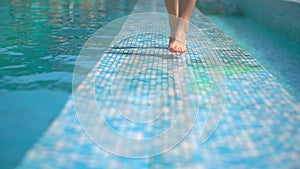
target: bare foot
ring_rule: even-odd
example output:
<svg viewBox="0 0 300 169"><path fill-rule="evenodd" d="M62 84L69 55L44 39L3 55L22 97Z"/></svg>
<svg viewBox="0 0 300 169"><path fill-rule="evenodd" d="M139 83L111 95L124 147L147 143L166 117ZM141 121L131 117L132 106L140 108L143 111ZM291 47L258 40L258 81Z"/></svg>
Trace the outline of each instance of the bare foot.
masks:
<svg viewBox="0 0 300 169"><path fill-rule="evenodd" d="M176 28L174 32L174 26L172 26L170 32L171 30L171 35L169 39L169 44L168 48L170 52L175 52L182 53L187 51L186 42L186 36L188 29L188 21L180 18L177 18Z"/></svg>
<svg viewBox="0 0 300 169"><path fill-rule="evenodd" d="M170 38L169 44L168 48L170 52L175 52L182 53L187 51L186 45L185 42L180 42L182 41L177 40L174 38Z"/></svg>

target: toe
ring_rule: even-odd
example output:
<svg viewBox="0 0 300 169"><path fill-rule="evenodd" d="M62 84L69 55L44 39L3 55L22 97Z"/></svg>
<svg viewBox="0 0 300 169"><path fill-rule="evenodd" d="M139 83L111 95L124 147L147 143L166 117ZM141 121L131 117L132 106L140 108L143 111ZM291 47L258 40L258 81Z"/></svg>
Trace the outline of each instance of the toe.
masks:
<svg viewBox="0 0 300 169"><path fill-rule="evenodd" d="M187 50L185 46L183 46L182 51L182 52L186 52Z"/></svg>
<svg viewBox="0 0 300 169"><path fill-rule="evenodd" d="M172 46L170 46L169 49L170 52L174 52L175 48Z"/></svg>
<svg viewBox="0 0 300 169"><path fill-rule="evenodd" d="M170 52L177 52L182 53L187 51L185 44L182 44L178 42L175 41L170 43L168 48Z"/></svg>
<svg viewBox="0 0 300 169"><path fill-rule="evenodd" d="M180 50L180 46L178 44L175 49L176 52L179 52Z"/></svg>

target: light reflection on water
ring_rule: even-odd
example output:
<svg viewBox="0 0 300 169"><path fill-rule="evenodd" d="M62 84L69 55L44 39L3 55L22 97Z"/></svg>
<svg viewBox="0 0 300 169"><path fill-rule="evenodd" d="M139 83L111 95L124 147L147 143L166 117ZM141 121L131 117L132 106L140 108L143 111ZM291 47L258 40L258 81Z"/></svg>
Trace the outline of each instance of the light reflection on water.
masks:
<svg viewBox="0 0 300 169"><path fill-rule="evenodd" d="M69 0L51 0L33 1L3 0L0 6L0 104L0 147L1 151L0 156L0 168L10 168L14 166L22 156L23 153L37 140L60 111L71 92L72 74L75 62L83 44L98 29L105 24L113 20L128 14L134 5L135 0L93 0L89 1Z"/></svg>

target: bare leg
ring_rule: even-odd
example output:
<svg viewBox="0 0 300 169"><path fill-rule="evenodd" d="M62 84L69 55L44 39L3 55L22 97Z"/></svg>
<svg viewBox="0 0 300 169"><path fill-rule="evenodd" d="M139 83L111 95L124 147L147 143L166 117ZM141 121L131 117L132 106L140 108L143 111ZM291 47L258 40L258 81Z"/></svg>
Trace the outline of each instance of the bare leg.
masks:
<svg viewBox="0 0 300 169"><path fill-rule="evenodd" d="M179 15L179 0L165 0L166 7L169 14L169 19L170 35L171 33L170 37L170 41L169 44L172 41L174 41L174 38L176 30L177 22L177 18Z"/></svg>
<svg viewBox="0 0 300 169"><path fill-rule="evenodd" d="M169 22L171 33L171 37L175 37L174 38L170 38L169 49L172 52L184 52L187 50L186 47L186 35L188 30L188 26L191 14L196 2L196 0L165 0L168 11L170 15L175 15L176 17L169 17ZM177 15L179 17L176 22L176 26L174 26L174 18L177 18ZM177 9L177 4L179 4L179 12ZM175 32L174 31L174 27L175 29L176 27Z"/></svg>
<svg viewBox="0 0 300 169"><path fill-rule="evenodd" d="M179 3L179 17L181 18L189 21L196 2L196 0L180 0Z"/></svg>

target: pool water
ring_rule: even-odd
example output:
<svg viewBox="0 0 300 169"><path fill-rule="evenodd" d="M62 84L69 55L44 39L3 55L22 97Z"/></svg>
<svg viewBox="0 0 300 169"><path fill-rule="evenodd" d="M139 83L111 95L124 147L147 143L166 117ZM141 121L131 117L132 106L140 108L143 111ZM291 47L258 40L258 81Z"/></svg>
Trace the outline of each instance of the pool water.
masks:
<svg viewBox="0 0 300 169"><path fill-rule="evenodd" d="M74 92L73 99L69 99L62 111L38 142L28 151L18 166L24 168L170 168L299 168L298 160L300 156L299 149L299 107L288 92L281 86L271 73L267 70L253 57L217 28L199 11L195 9L190 21L197 27L197 31L192 31L190 26L187 46L189 50L182 57L171 56L167 49L167 39L160 35L165 31L167 18L163 19L151 18L159 23L145 22L147 17L138 17L132 20L126 20L121 29L112 48L106 51L101 60L97 59L95 67L86 77ZM182 82L182 97L187 99L200 97L199 108L204 111L195 120L195 125L184 140L171 150L151 158L134 159L121 157L127 157L151 155L157 154L156 150L165 150L164 145L173 142L173 135L152 142L155 146L148 144L140 144L141 139L135 140L121 140L115 133L126 134L127 138L142 138L159 134L163 127L173 123L171 118L162 118L161 124L143 128L136 125L126 125L126 120L136 122L135 115L133 119L127 108L129 106L124 99L138 103L148 96L149 100L154 96L158 99L163 99L162 95L155 95L147 92L152 89L156 91L164 91L175 85L174 80L166 78L166 74L158 71L161 67L174 70L175 74L179 72L179 82ZM143 1L139 0L132 11L132 14L140 12L165 12L164 1L158 0ZM197 105L188 101L182 101L184 110L177 117L193 114L192 106L184 106L188 104ZM151 68L151 76L140 71L139 78L130 80L131 75L136 75L134 70L142 67ZM168 90L165 110L169 113L168 103L176 103L176 93ZM209 112L221 106L225 100L222 119L214 133L210 135L219 119L218 113L223 111ZM213 77L224 77L226 81L225 89L214 85L221 83L212 83ZM97 48L103 50L97 43L88 43L87 49L98 56ZM177 134L182 131L182 127L172 127L170 131ZM179 119L177 124L188 123L189 118ZM117 87L109 80L112 76L118 80ZM222 61L223 69L217 69L217 59ZM222 98L223 94L212 92L217 90L226 92L226 99ZM111 97L105 97L109 92L113 97L116 104L112 106ZM210 96L214 96L222 100L210 102ZM195 80L191 80L191 76L187 75L190 70L195 76ZM149 30L159 30L158 34L150 34ZM206 143L202 136L203 132L205 136L210 136ZM196 90L191 88L192 83L198 86ZM165 44L164 47L157 48L156 44ZM124 90L128 84L128 79L130 83L129 90ZM102 37L96 34L96 42ZM97 112L97 106L101 108L102 113ZM136 100L131 100L133 93ZM145 106L139 108L144 111ZM84 56L89 55L84 51ZM210 103L215 104L210 107ZM210 73L209 77L206 70ZM137 46L143 44L143 47Z"/></svg>
<svg viewBox="0 0 300 169"><path fill-rule="evenodd" d="M299 103L300 101L300 80L299 76L300 72L300 48L298 44L274 31L260 24L254 20L250 18L244 16L234 15L206 15L206 17L214 23L221 30L227 35L231 38L244 49L246 50L266 68L282 85Z"/></svg>
<svg viewBox="0 0 300 169"><path fill-rule="evenodd" d="M199 134L205 118L197 118L193 129L185 140L173 149L164 154L146 159L129 159L116 156L101 149L89 139L80 126L70 93L73 70L75 62L83 45L92 34L106 23L132 12L166 12L162 0L139 1L136 5L134 0L130 1L122 0L104 1L53 1L49 2L44 0L39 2L6 1L1 7L0 22L0 37L4 39L0 41L0 79L1 83L0 98L1 125L0 134L1 147L0 168L13 168L17 163L20 168L117 168L224 168L299 168L298 161L300 155L299 150L299 110L297 104L270 73L266 70L250 55L208 21L199 11L195 10L191 22L199 28L197 35L192 37L188 46L193 49L188 51L184 60L177 59L184 67L177 70L190 70L198 74L197 85L202 86L201 91L192 90L186 85L186 96L199 95L206 99L213 93L209 90L210 82L205 70L210 66L208 60L213 60L217 57L223 61L226 81L226 105L221 123L211 139L205 144L200 144ZM125 59L127 64L136 63L131 66L120 67L128 71L143 64L138 64L132 54L147 54L151 57L140 57L140 63L146 63L146 67L151 63L169 63L171 64L156 64L152 66L166 65L173 66L176 59L169 57L156 58L153 53L160 52L169 56L167 48L150 48L152 44L167 44L167 37L151 35L152 39L148 35L137 37L147 46L134 50L129 42L138 43L128 37L128 49L123 47L123 41L109 52L107 57L111 62L96 62L104 64L98 69L119 65L114 59L118 57ZM99 74L99 82L96 86L90 87L92 78L88 78L75 90L75 96L85 97L86 101L78 105L85 107L83 114L90 109L95 110L89 99L95 100L89 89L97 88L99 104L106 99L102 91L103 86L107 87L104 80L109 79L109 73ZM142 136L143 131L119 122L114 116L109 116L114 128L128 132L129 136ZM132 29L138 34L149 28L137 20L133 22L129 20L120 35L132 35L130 23L139 23L144 26ZM158 83L170 86L172 79L155 78L150 82L147 77L139 79L147 86ZM121 141L110 141L115 138L104 132L102 127L90 125L90 130L102 132L106 143L115 144ZM158 24L151 24L158 30L162 31L167 30ZM96 116L90 116L84 119L98 122ZM130 144L119 148L125 152L128 147L137 147ZM123 77L127 77L127 73L134 73L134 71L125 72L120 69L119 73L124 73ZM114 107L109 106L101 107L103 112ZM121 91L125 83L120 83L120 88L115 87ZM157 71L158 76L167 75ZM151 62L151 58L159 60L156 62ZM139 80L133 79L133 84ZM157 147L163 145L157 142ZM183 103L194 104L187 101ZM178 127L178 132L183 128ZM100 116L96 111L95 115ZM122 144L117 144L116 148Z"/></svg>
<svg viewBox="0 0 300 169"><path fill-rule="evenodd" d="M25 152L33 145L59 113L70 95L72 88L72 76L74 65L81 48L85 42L94 32L107 23L118 18L129 14L135 3L135 0L123 0L83 1L77 0L71 1L65 0L45 1L29 1L6 0L1 1L0 12L0 86L0 147L1 151L0 156L0 160L1 168L11 168L15 166Z"/></svg>

